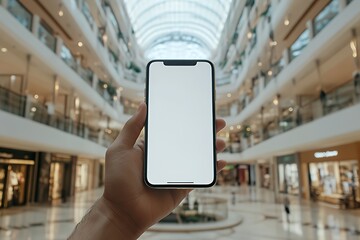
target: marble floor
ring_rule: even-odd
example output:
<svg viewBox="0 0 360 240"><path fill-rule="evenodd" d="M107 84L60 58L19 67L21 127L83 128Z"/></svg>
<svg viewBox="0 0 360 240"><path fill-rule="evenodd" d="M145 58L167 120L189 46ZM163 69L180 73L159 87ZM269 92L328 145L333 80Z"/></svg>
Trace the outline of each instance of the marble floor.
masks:
<svg viewBox="0 0 360 240"><path fill-rule="evenodd" d="M144 240L187 239L212 239L223 240L244 239L248 240L291 239L360 239L360 210L340 210L326 205L309 202L300 202L296 197L291 198L291 210L290 219L288 223L282 203L275 203L274 193L268 190L245 187L215 187L209 191L197 193L203 195L220 197L228 199L228 210L233 214L239 214L243 219L241 224L228 229L197 232L191 233L165 233L148 231L139 238ZM98 189L77 194L73 201L55 206L30 206L0 210L0 240L21 239L31 240L52 239L66 239L88 209L101 193L103 189Z"/></svg>

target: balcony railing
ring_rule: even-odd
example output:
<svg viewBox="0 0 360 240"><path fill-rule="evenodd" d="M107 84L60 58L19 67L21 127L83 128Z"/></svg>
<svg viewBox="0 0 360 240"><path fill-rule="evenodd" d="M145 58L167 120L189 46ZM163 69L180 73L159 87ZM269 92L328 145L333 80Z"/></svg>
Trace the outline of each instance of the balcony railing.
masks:
<svg viewBox="0 0 360 240"><path fill-rule="evenodd" d="M0 110L1 110L26 118L40 123L83 138L90 140L94 142L99 143L99 131L93 131L93 128L83 123L81 123L59 113L50 114L48 108L44 105L38 102L32 101L25 96L18 94L0 86ZM106 143L110 142L109 136L106 136Z"/></svg>
<svg viewBox="0 0 360 240"><path fill-rule="evenodd" d="M0 86L0 109L10 113L15 114L19 116L24 116L25 114L25 107L26 97L14 92Z"/></svg>
<svg viewBox="0 0 360 240"><path fill-rule="evenodd" d="M77 71L77 64L75 60L75 58L72 54L70 50L64 45L62 45L60 53L60 58L71 68L75 71Z"/></svg>
<svg viewBox="0 0 360 240"><path fill-rule="evenodd" d="M316 35L331 22L331 21L339 12L339 0L332 0L314 19L314 35Z"/></svg>
<svg viewBox="0 0 360 240"><path fill-rule="evenodd" d="M307 46L310 41L310 33L309 29L307 29L294 41L295 42L291 45L289 55L290 53L290 61L294 60L296 57L300 55L303 49Z"/></svg>
<svg viewBox="0 0 360 240"><path fill-rule="evenodd" d="M7 8L10 13L26 28L31 31L32 24L32 20L33 16L18 0L8 0L8 4Z"/></svg>
<svg viewBox="0 0 360 240"><path fill-rule="evenodd" d="M54 35L52 34L52 30L43 22L41 22L39 26L38 33L38 39L48 47L51 51L55 52L56 50L56 39Z"/></svg>
<svg viewBox="0 0 360 240"><path fill-rule="evenodd" d="M91 28L92 29L94 25L94 19L92 15L88 4L87 1L82 1L81 11L83 14L88 23Z"/></svg>
<svg viewBox="0 0 360 240"><path fill-rule="evenodd" d="M360 103L360 86L355 84L354 81L350 81L327 93L325 97L318 97L303 105L291 107L292 111L278 117L274 117L274 119L265 123L263 129L258 126L258 131L254 131L250 137L241 139L246 143L241 145L240 151L244 150L261 142L278 135L302 125L303 125L330 114ZM231 147L232 142L230 142Z"/></svg>

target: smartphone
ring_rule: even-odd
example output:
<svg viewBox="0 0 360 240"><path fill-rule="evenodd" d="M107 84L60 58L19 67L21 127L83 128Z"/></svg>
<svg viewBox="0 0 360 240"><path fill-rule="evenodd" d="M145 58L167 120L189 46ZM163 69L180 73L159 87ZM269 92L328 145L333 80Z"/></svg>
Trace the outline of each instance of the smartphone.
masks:
<svg viewBox="0 0 360 240"><path fill-rule="evenodd" d="M214 186L216 180L216 137L215 114L215 92L214 69L213 64L206 60L154 60L147 63L146 89L147 117L145 127L144 180L148 186L155 188L202 188Z"/></svg>

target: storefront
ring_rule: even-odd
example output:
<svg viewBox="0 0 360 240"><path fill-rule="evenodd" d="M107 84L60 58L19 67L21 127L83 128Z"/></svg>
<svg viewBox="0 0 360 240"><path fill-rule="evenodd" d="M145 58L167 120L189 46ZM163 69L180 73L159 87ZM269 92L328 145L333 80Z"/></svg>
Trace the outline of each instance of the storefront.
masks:
<svg viewBox="0 0 360 240"><path fill-rule="evenodd" d="M218 175L217 180L217 184L220 185L230 185L234 186L243 185L255 185L256 181L255 172L255 165L253 164L228 164Z"/></svg>
<svg viewBox="0 0 360 240"><path fill-rule="evenodd" d="M287 194L298 195L299 193L299 177L298 162L298 158L296 154L293 154L289 155L281 156L277 157L277 169L279 192Z"/></svg>
<svg viewBox="0 0 360 240"><path fill-rule="evenodd" d="M103 183L104 170L102 162L104 163L104 162L97 159L78 158L76 169L75 191L78 192L89 190L101 186Z"/></svg>
<svg viewBox="0 0 360 240"><path fill-rule="evenodd" d="M75 176L77 157L64 154L54 154L41 152L39 155L38 176L37 181L37 186L36 201L39 202L52 202L50 203L65 202L69 196L73 196L75 191Z"/></svg>
<svg viewBox="0 0 360 240"><path fill-rule="evenodd" d="M300 155L303 172L304 197L315 201L319 201L337 205L344 208L353 208L360 207L359 171L359 159L360 143L354 143L350 144L332 147L324 149L319 149L312 151L302 152Z"/></svg>
<svg viewBox="0 0 360 240"><path fill-rule="evenodd" d="M0 208L8 208L8 207L25 205L26 203L30 201L32 190L31 192L32 178L34 169L36 154L37 153L25 151L12 149L0 148Z"/></svg>

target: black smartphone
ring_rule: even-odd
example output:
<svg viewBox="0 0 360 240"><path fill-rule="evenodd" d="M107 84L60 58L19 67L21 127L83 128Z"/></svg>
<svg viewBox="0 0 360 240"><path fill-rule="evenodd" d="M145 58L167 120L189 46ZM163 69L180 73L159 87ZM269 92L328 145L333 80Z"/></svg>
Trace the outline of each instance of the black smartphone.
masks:
<svg viewBox="0 0 360 240"><path fill-rule="evenodd" d="M145 128L144 180L147 185L154 188L201 188L214 186L216 179L216 136L215 113L215 92L214 69L213 64L206 60L153 60L147 64L146 87L147 116Z"/></svg>

